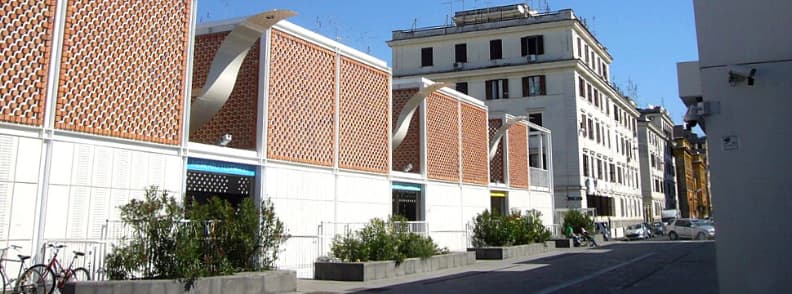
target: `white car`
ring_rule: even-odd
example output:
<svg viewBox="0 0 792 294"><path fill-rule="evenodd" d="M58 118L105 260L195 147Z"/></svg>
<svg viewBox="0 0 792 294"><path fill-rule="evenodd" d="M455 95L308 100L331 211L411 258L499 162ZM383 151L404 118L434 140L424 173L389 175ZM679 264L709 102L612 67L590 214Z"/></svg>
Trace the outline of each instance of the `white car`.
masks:
<svg viewBox="0 0 792 294"><path fill-rule="evenodd" d="M715 229L712 223L703 220L695 219L676 219L666 227L666 233L672 241L682 238L702 240L715 238Z"/></svg>
<svg viewBox="0 0 792 294"><path fill-rule="evenodd" d="M651 233L649 228L642 223L641 224L637 224L629 226L625 230L625 237L627 240L642 239L646 239L650 237Z"/></svg>

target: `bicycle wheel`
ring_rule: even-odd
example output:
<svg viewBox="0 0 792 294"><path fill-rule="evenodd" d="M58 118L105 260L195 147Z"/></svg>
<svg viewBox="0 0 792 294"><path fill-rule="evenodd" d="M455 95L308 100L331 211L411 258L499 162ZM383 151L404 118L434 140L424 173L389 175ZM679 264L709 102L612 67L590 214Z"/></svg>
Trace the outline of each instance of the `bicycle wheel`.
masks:
<svg viewBox="0 0 792 294"><path fill-rule="evenodd" d="M89 281L90 279L90 275L87 269L81 267L79 268L73 269L71 274L66 282L85 281Z"/></svg>
<svg viewBox="0 0 792 294"><path fill-rule="evenodd" d="M17 282L14 293L53 293L55 286L55 275L53 271L42 264L37 264L27 269L19 279Z"/></svg>

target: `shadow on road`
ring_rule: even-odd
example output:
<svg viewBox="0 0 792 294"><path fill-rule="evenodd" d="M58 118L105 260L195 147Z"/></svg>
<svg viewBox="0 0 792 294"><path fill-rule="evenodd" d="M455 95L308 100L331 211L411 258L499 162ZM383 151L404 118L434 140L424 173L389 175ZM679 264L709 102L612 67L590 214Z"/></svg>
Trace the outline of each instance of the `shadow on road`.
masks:
<svg viewBox="0 0 792 294"><path fill-rule="evenodd" d="M497 269L486 271L472 271L430 279L378 288L361 290L354 293L643 293L718 293L715 261L714 242L645 242L613 243L609 246L528 260L516 260Z"/></svg>

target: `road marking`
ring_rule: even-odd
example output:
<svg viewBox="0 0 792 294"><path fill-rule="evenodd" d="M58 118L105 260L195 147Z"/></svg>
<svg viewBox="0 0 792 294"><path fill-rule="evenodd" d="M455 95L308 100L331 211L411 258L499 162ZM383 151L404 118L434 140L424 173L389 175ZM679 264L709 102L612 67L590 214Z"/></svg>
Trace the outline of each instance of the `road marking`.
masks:
<svg viewBox="0 0 792 294"><path fill-rule="evenodd" d="M543 289L534 293L543 294L547 294L555 292L562 289L594 278L603 274L639 261L649 257L656 253L648 253L641 256L632 259L622 263L600 270L578 278L565 283L561 284L548 288Z"/></svg>

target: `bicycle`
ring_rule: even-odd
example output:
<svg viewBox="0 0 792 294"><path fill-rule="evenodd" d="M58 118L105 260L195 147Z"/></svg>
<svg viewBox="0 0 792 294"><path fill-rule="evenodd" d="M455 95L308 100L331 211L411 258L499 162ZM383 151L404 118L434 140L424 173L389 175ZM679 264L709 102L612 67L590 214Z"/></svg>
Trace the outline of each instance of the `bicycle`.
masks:
<svg viewBox="0 0 792 294"><path fill-rule="evenodd" d="M28 272L29 268L25 268L25 260L29 259L30 256L18 254L17 256L19 260L5 259L8 249L18 250L22 248L22 246L12 245L2 249L0 249L0 277L3 286L1 293L6 293L10 288L12 293L34 293L43 292L35 290L39 288L42 290L46 290L46 282L37 270ZM20 262L20 267L16 279L9 279L6 271L6 267L3 266L3 261L9 261ZM14 284L13 288L8 286ZM37 288L37 285L42 286Z"/></svg>
<svg viewBox="0 0 792 294"><path fill-rule="evenodd" d="M44 267L49 273L51 277L49 280L53 283L49 286L50 290L46 293L52 293L56 287L62 290L66 283L74 281L86 281L90 280L90 275L87 269L83 268L84 267L73 268L75 261L80 257L85 255L83 252L73 251L74 256L68 267L64 268L57 258L58 254L61 249L66 247L66 245L58 245L48 244L47 248L52 248L54 252L50 260L47 264L38 264L31 267L28 271L38 268ZM57 269L57 274L55 273Z"/></svg>

